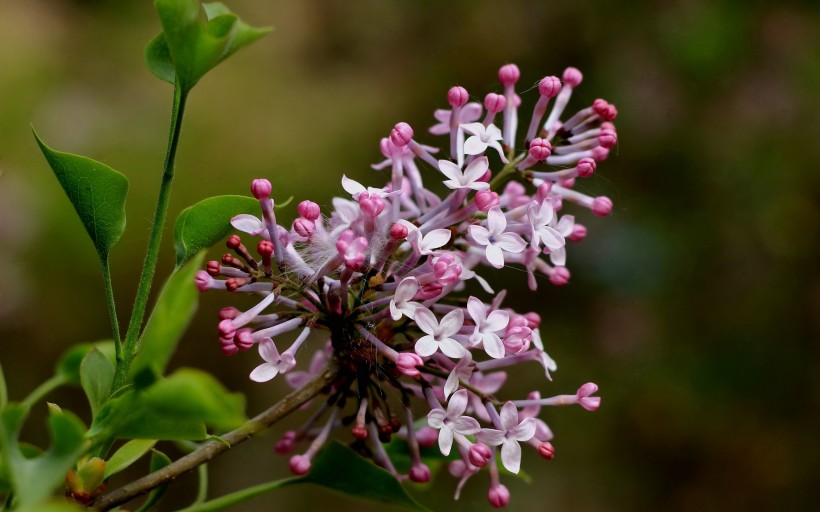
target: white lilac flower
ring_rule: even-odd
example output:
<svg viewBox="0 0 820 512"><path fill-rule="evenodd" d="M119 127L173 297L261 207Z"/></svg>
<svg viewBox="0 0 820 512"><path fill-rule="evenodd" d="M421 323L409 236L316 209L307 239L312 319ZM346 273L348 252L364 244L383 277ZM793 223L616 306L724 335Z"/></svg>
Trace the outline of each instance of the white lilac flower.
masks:
<svg viewBox="0 0 820 512"><path fill-rule="evenodd" d="M488 228L478 225L473 225L469 227L469 232L473 239L480 245L486 247L486 257L493 267L500 269L504 266L504 251L517 254L523 251L527 244L517 233L511 232L505 232L507 225L507 221L505 216L501 211L500 207L496 206L489 210L487 217Z"/></svg>
<svg viewBox="0 0 820 512"><path fill-rule="evenodd" d="M439 169L449 179L444 181L445 186L454 190L460 189L489 190L489 183L479 180L485 174L489 167L489 163L487 158L482 156L477 158L467 165L463 172L459 166L448 160L439 160Z"/></svg>
<svg viewBox="0 0 820 512"><path fill-rule="evenodd" d="M421 306L415 309L415 321L419 328L425 335L418 339L415 344L415 350L417 354L423 357L431 356L439 350L447 356L453 358L460 358L466 356L466 349L452 337L462 328L464 319L462 309L456 309L446 314L439 323L432 311L425 307Z"/></svg>
<svg viewBox="0 0 820 512"><path fill-rule="evenodd" d="M576 393L543 398L535 391L524 400L503 396L507 375L522 365L542 364L549 380L557 365L543 348L539 315L500 308L505 292L496 294L481 274L489 267L519 264L531 289L535 289L537 271L558 287L569 282L565 240L584 240L587 231L570 215L556 216L556 210L582 207L601 217L612 213L612 202L607 197L591 197L574 189L575 181L590 177L618 140L613 123L617 109L601 99L562 119L572 91L582 82L580 72L568 67L561 80L550 76L539 81L539 97L524 138L516 137L520 98L514 89L522 74L510 63L498 71L504 94L489 93L482 104L468 102L470 95L457 85L446 94L452 110L437 111L433 133L448 136L445 152L415 141L413 127L400 121L378 144L386 160L373 167L390 168L389 177L369 187L344 176L341 185L350 196L300 201L295 218L278 224L270 181L259 178L250 185L262 215L239 214L230 223L244 235L231 234L226 244L229 251L195 274L197 289L241 293L255 300L250 307L221 309L217 326L220 347L225 355L239 355L257 345L263 362L250 373L253 381L266 382L281 373L292 388L321 384L321 396L302 407L320 407L312 419L298 429L286 432L275 447L281 454L305 446L289 460L292 472L301 475L311 470L312 460L334 429L344 429L367 446L372 458L396 477L422 482L430 478L419 448L438 444L443 453L458 452L451 466L459 477L458 491L470 476L489 468L489 501L495 506L506 506L511 495L500 479L494 447L500 447L502 464L511 471L519 471L522 441L546 459L555 457L551 430L537 417L542 406L575 404L591 411L601 406L596 384L585 383ZM411 464L407 475L398 473L383 445L394 434L406 438ZM413 415L418 397L425 399L429 426L416 430ZM506 150L515 152L489 183L489 153L507 161ZM302 329L291 346L280 353L275 342ZM467 292L467 280L480 283L473 295ZM324 333L324 339L307 341L311 333ZM308 368L297 370L297 354ZM389 410L403 400L403 411ZM439 402L450 397L446 409Z"/></svg>
<svg viewBox="0 0 820 512"><path fill-rule="evenodd" d="M438 442L441 453L446 456L450 453L455 435L460 435L464 436L477 434L481 429L480 425L476 419L468 416L464 415L468 402L467 391L462 389L452 395L448 403L446 412L441 408L435 408L428 413L427 418L429 426L439 430Z"/></svg>
<svg viewBox="0 0 820 512"><path fill-rule="evenodd" d="M503 163L509 163L506 157L500 142L502 138L501 130L494 125L485 126L481 123L474 122L462 125L461 128L467 133L472 135L465 140L464 147L464 153L468 155L478 155L483 153L489 148L495 149L498 153Z"/></svg>
<svg viewBox="0 0 820 512"><path fill-rule="evenodd" d="M519 442L527 441L535 435L536 429L536 424L533 418L529 417L523 418L520 422L517 407L508 400L501 409L499 423L499 429L483 429L475 435L478 440L492 446L501 445L501 459L504 466L508 471L516 474L520 471L521 455L521 449Z"/></svg>

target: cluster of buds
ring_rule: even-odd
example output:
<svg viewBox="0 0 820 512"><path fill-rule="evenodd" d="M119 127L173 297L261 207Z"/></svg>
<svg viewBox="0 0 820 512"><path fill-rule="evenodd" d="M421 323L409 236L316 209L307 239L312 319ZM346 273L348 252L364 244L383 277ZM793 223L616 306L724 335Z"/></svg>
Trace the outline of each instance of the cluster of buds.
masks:
<svg viewBox="0 0 820 512"><path fill-rule="evenodd" d="M302 201L290 229L277 223L269 180L255 179L250 190L259 202L263 216L239 215L232 219L233 227L258 239L255 256L237 234L226 241L231 252L196 275L199 290L223 290L260 297L258 304L244 312L230 306L220 311L219 341L225 355L256 347L264 362L251 372L250 379L263 383L282 373L290 386L299 388L329 362L339 370L314 416L300 429L287 432L275 447L279 453L290 453L302 444L308 447L289 461L295 474L310 472L312 459L334 429L350 429L353 446L400 479L427 482L431 475L420 454L421 447L437 446L445 456L458 452L448 469L459 481L455 498L470 477L486 467L490 477L488 499L493 506L504 507L510 494L499 478L499 463L512 473L519 472L523 443L546 459L554 458L553 434L539 415L542 406L578 405L593 412L600 404L595 383L584 384L573 394L542 398L536 390L520 401L495 398L507 378L506 369L519 364L541 364L549 381L557 365L545 350L539 314L521 314L503 306L505 291L496 293L478 273L483 266L525 268L532 291L541 275L559 287L571 277L566 267L566 243L584 239L587 229L568 214L558 216L567 201L606 217L613 206L607 197L591 197L573 189L576 179L589 177L618 140L613 124L616 108L602 99L560 121L574 89L583 79L577 68L567 68L561 78L550 76L539 81L539 96L523 142L515 138L521 101L514 89L521 73L513 63L499 69L503 93L487 93L483 105L470 101L466 89L454 86L446 96L451 109L437 110L431 133L449 136L449 158L436 158L437 149L417 142L409 124L399 122L379 145L386 160L372 167L391 171L384 188L367 187L345 176L341 185L351 198L334 198L329 213L310 200ZM406 474L398 472L383 445L395 436L405 440L413 463ZM293 371L309 339L315 349L307 371ZM421 171L448 189L444 198L425 186ZM473 279L487 295L486 300L465 291ZM426 426L413 421L420 408L426 408ZM296 337L285 351L277 347L291 333Z"/></svg>

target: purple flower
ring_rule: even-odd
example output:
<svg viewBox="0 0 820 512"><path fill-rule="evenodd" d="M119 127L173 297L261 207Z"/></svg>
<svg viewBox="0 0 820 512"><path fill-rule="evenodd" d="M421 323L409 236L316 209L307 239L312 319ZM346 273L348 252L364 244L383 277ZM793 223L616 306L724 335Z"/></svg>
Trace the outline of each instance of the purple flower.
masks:
<svg viewBox="0 0 820 512"><path fill-rule="evenodd" d="M508 401L503 406L500 413L500 429L483 429L475 436L478 440L492 446L501 445L501 457L504 467L511 472L516 474L520 471L521 453L521 448L518 442L530 440L536 433L536 425L534 419L527 417L520 421L517 409L513 403Z"/></svg>
<svg viewBox="0 0 820 512"><path fill-rule="evenodd" d="M476 419L468 416L463 415L466 409L468 401L466 390L461 390L452 395L449 401L446 412L440 408L436 408L430 411L427 416L428 424L431 427L439 430L438 442L442 454L446 456L450 453L455 435L476 435L481 429L480 425Z"/></svg>

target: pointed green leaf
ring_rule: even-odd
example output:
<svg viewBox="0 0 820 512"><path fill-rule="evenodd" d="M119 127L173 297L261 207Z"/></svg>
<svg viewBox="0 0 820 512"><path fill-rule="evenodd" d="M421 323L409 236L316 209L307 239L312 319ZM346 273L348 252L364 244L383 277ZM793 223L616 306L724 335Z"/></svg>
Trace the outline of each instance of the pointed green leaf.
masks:
<svg viewBox="0 0 820 512"><path fill-rule="evenodd" d="M143 392L132 389L110 399L100 410L86 436L99 441L115 439L199 440L204 439L208 436L203 422L196 418L189 418L181 415L169 416L159 412L145 403Z"/></svg>
<svg viewBox="0 0 820 512"><path fill-rule="evenodd" d="M195 274L201 267L205 254L200 254L182 268L175 270L164 286L155 305L141 338L138 354L131 366L131 375L136 378L144 369L150 369L158 376L163 374L167 365L198 306L198 292L195 285Z"/></svg>
<svg viewBox="0 0 820 512"><path fill-rule="evenodd" d="M124 175L99 162L82 156L56 151L48 147L34 131L35 138L54 173L75 209L94 244L101 259L106 260L110 250L119 239L125 228L125 203L128 187L128 181Z"/></svg>
<svg viewBox="0 0 820 512"><path fill-rule="evenodd" d="M105 479L125 469L130 466L151 450L158 440L139 439L133 440L126 443L115 452L107 462L105 472Z"/></svg>
<svg viewBox="0 0 820 512"><path fill-rule="evenodd" d="M386 503L411 510L424 511L428 509L417 502L409 495L393 475L362 457L346 446L335 441L328 444L317 456L308 475L288 481L287 485L311 483L342 493L354 498Z"/></svg>
<svg viewBox="0 0 820 512"><path fill-rule="evenodd" d="M167 490L168 484L166 483L154 489L149 493L148 497L141 507L136 512L146 512L159 502ZM153 450L150 465L150 473L155 472L171 464L171 460L163 453L157 450Z"/></svg>
<svg viewBox="0 0 820 512"><path fill-rule="evenodd" d="M151 71L161 79L170 82L178 82L183 92L187 92L212 68L241 48L254 42L269 32L270 28L257 28L249 26L240 20L222 4L203 4L206 19L202 20L199 0L155 0L155 5L164 31L147 45L145 55L146 63Z"/></svg>
<svg viewBox="0 0 820 512"><path fill-rule="evenodd" d="M200 370L184 368L161 380L145 391L145 403L160 415L167 418L181 418L196 419L221 431L229 430L242 424L247 419L244 413L245 401L240 393L230 393L211 375Z"/></svg>
<svg viewBox="0 0 820 512"><path fill-rule="evenodd" d="M233 230L230 221L233 217L239 214L260 215L260 209L259 202L255 199L247 196L227 195L205 199L182 211L177 219L174 229L174 243L176 250L176 264L178 268L201 250L206 249L221 241Z"/></svg>
<svg viewBox="0 0 820 512"><path fill-rule="evenodd" d="M19 430L26 413L25 408L17 403L8 407L0 413L0 451L10 475L11 483L19 507L23 508L36 505L46 499L64 483L66 471L70 470L89 445L84 439L85 428L81 421L72 414L50 406L47 422L51 438L51 446L45 453L33 458L26 458L17 443Z"/></svg>
<svg viewBox="0 0 820 512"><path fill-rule="evenodd" d="M114 375L114 366L102 352L94 348L86 355L81 364L80 373L81 384L89 402L92 412L92 416L95 416L101 407L109 397Z"/></svg>
<svg viewBox="0 0 820 512"><path fill-rule="evenodd" d="M81 381L80 371L82 362L89 352L96 348L99 351L106 356L109 361L114 362L115 347L112 340L105 340L93 343L82 343L71 347L62 354L58 360L56 367L56 374L62 376L67 384L80 385Z"/></svg>

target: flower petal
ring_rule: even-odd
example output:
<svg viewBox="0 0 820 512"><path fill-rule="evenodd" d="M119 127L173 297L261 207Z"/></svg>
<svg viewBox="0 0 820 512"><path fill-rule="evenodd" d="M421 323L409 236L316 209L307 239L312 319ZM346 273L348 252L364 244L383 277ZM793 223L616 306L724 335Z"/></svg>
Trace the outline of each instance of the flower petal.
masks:
<svg viewBox="0 0 820 512"><path fill-rule="evenodd" d="M521 448L517 441L510 439L505 439L503 443L502 442L501 455L502 463L506 469L512 473L516 474L520 471L521 453Z"/></svg>
<svg viewBox="0 0 820 512"><path fill-rule="evenodd" d="M264 338L259 344L258 350L260 355L266 362L271 363L276 363L280 360L280 355L277 349L275 344L271 338Z"/></svg>
<svg viewBox="0 0 820 512"><path fill-rule="evenodd" d="M459 166L452 162L448 160L438 160L439 170L448 178L455 181L460 182L463 175Z"/></svg>
<svg viewBox="0 0 820 512"><path fill-rule="evenodd" d="M473 296L469 296L466 308L470 316L477 325L485 323L486 317L486 309L484 305L481 300Z"/></svg>
<svg viewBox="0 0 820 512"><path fill-rule="evenodd" d="M410 300L415 296L419 289L418 280L414 277L410 276L405 278L401 281L396 289L394 296L394 300L397 302L405 302Z"/></svg>
<svg viewBox="0 0 820 512"><path fill-rule="evenodd" d="M507 311L499 310L495 310L488 315L484 324L484 331L496 332L506 328L509 322L509 314Z"/></svg>
<svg viewBox="0 0 820 512"><path fill-rule="evenodd" d="M534 418L525 418L522 422L509 432L517 441L527 441L535 435L536 429L536 423Z"/></svg>
<svg viewBox="0 0 820 512"><path fill-rule="evenodd" d="M556 226L556 229L562 236L567 237L571 234L574 226L574 215L565 215L561 217Z"/></svg>
<svg viewBox="0 0 820 512"><path fill-rule="evenodd" d="M482 142L480 138L476 135L474 135L466 139L464 146L464 150L465 154L470 155L475 155L480 154L486 150L488 146L486 143Z"/></svg>
<svg viewBox="0 0 820 512"><path fill-rule="evenodd" d="M504 232L507 225L507 221L499 206L495 206L489 210L487 215L488 229L492 235L497 236Z"/></svg>
<svg viewBox="0 0 820 512"><path fill-rule="evenodd" d="M492 332L485 332L483 335L483 346L486 353L491 357L497 359L503 358L505 354L505 348L502 341L499 336Z"/></svg>
<svg viewBox="0 0 820 512"><path fill-rule="evenodd" d="M342 188L350 194L355 197L359 194L366 191L366 189L363 185L356 181L346 177L346 175L343 175L342 180Z"/></svg>
<svg viewBox="0 0 820 512"><path fill-rule="evenodd" d="M467 416L460 416L453 421L453 430L457 433L463 435L473 435L480 431L481 427L478 421L474 418Z"/></svg>
<svg viewBox="0 0 820 512"><path fill-rule="evenodd" d="M447 425L443 425L440 430L438 437L439 447L442 454L446 456L450 453L453 441L453 431L451 427Z"/></svg>
<svg viewBox="0 0 820 512"><path fill-rule="evenodd" d="M497 269L503 268L504 264L504 259L502 249L496 245L488 244L486 248L486 257L490 264Z"/></svg>
<svg viewBox="0 0 820 512"><path fill-rule="evenodd" d="M414 347L415 351L419 356L426 357L433 355L438 349L439 345L436 341L432 335L426 335L419 339L416 343Z"/></svg>
<svg viewBox="0 0 820 512"><path fill-rule="evenodd" d="M438 332L441 337L448 337L457 333L462 327L464 323L464 319L463 310L459 309L454 309L445 315L440 322Z"/></svg>
<svg viewBox="0 0 820 512"><path fill-rule="evenodd" d="M512 430L519 425L518 416L518 412L516 406L511 401L507 401L502 407L500 414L500 418L502 426L508 432Z"/></svg>
<svg viewBox="0 0 820 512"><path fill-rule="evenodd" d="M489 168L488 158L485 155L472 161L465 169L464 174L465 182L474 182L483 176ZM486 150L486 144L484 144L485 148Z"/></svg>
<svg viewBox="0 0 820 512"><path fill-rule="evenodd" d="M503 233L498 238L497 245L502 249L508 252L515 253L520 253L526 248L527 244L522 238L521 236L516 233Z"/></svg>
<svg viewBox="0 0 820 512"><path fill-rule="evenodd" d="M246 233L254 235L265 228L265 225L262 220L252 215L244 214L240 214L233 217L230 222L233 227L238 230Z"/></svg>
<svg viewBox="0 0 820 512"><path fill-rule="evenodd" d="M489 241L489 236L490 234L488 230L482 226L475 225L471 225L469 228L469 232L474 241L480 245L484 246L488 245Z"/></svg>
<svg viewBox="0 0 820 512"><path fill-rule="evenodd" d="M427 416L428 425L433 428L440 429L443 425L446 417L446 413L443 409L439 408L435 408L430 411Z"/></svg>
<svg viewBox="0 0 820 512"><path fill-rule="evenodd" d="M423 254L427 251L440 248L441 247L448 243L453 233L448 229L435 229L426 234L423 238L420 244Z"/></svg>
<svg viewBox="0 0 820 512"><path fill-rule="evenodd" d="M502 431L494 429L488 429L486 428L476 433L476 439L481 442L491 446L496 446L502 444L505 438L505 433Z"/></svg>
<svg viewBox="0 0 820 512"><path fill-rule="evenodd" d="M449 400L447 408L447 417L452 420L463 415L468 404L468 394L465 388L454 393Z"/></svg>
<svg viewBox="0 0 820 512"><path fill-rule="evenodd" d="M439 324L434 314L427 308L423 306L419 306L415 312L415 321L417 325L425 334L434 335L439 326Z"/></svg>
<svg viewBox="0 0 820 512"><path fill-rule="evenodd" d="M266 382L271 380L279 373L279 369L275 366L269 363L263 363L255 368L250 375L250 379L256 382Z"/></svg>
<svg viewBox="0 0 820 512"><path fill-rule="evenodd" d="M467 353L466 349L458 342L451 338L444 338L438 342L438 348L447 356L454 359L458 359L464 357Z"/></svg>

